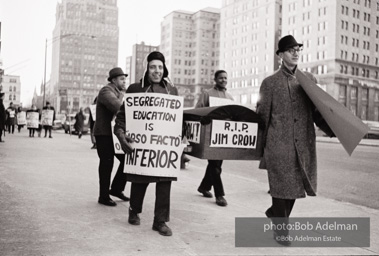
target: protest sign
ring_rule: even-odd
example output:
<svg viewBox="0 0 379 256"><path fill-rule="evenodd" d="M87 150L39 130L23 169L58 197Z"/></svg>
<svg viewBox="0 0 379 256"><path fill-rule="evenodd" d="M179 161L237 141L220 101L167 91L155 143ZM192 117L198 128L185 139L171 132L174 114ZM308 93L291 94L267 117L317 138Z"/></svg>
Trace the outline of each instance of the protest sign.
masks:
<svg viewBox="0 0 379 256"><path fill-rule="evenodd" d="M16 114L16 111L12 109L8 109L7 111L8 111L9 118L14 118Z"/></svg>
<svg viewBox="0 0 379 256"><path fill-rule="evenodd" d="M209 107L223 106L226 105L236 105L236 104L233 100L225 98L213 97L209 97Z"/></svg>
<svg viewBox="0 0 379 256"><path fill-rule="evenodd" d="M44 109L43 111L42 109L41 122L42 125L51 126L53 125L53 122L54 110L48 109Z"/></svg>
<svg viewBox="0 0 379 256"><path fill-rule="evenodd" d="M212 120L211 141L210 147L236 148L248 148L252 149L256 148L258 132L258 123L240 122L232 121L216 120Z"/></svg>
<svg viewBox="0 0 379 256"><path fill-rule="evenodd" d="M93 121L96 121L96 104L91 105L89 106Z"/></svg>
<svg viewBox="0 0 379 256"><path fill-rule="evenodd" d="M111 123L111 127L113 142L115 154L125 154L122 149L121 146L121 144L119 140L115 134L113 133L115 124L115 122L113 119Z"/></svg>
<svg viewBox="0 0 379 256"><path fill-rule="evenodd" d="M39 126L39 113L37 112L28 112L26 118L27 129L28 128L38 128Z"/></svg>
<svg viewBox="0 0 379 256"><path fill-rule="evenodd" d="M184 147L182 143L183 98L178 96L150 93L134 93L125 95L125 106L126 134L134 139L134 147L133 152L125 157L126 173L152 176L171 177L177 177L180 170L180 163L181 155Z"/></svg>
<svg viewBox="0 0 379 256"><path fill-rule="evenodd" d="M334 133L337 137L349 155L351 155L355 148L361 140L368 132L369 128L358 117L354 115L343 105L334 99L334 98L324 91L315 83L307 77L304 73L297 69L296 77L304 90Z"/></svg>
<svg viewBox="0 0 379 256"><path fill-rule="evenodd" d="M201 123L196 121L185 121L185 125L186 137L188 142L192 142L198 144L200 143L201 125Z"/></svg>
<svg viewBox="0 0 379 256"><path fill-rule="evenodd" d="M17 125L25 125L26 123L26 112L24 111L20 111L22 112L17 113Z"/></svg>

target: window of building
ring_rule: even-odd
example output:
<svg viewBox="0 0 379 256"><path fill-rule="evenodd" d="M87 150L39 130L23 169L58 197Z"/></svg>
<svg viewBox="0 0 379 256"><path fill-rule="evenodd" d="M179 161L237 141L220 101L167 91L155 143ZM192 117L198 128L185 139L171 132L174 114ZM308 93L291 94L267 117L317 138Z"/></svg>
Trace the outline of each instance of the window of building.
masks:
<svg viewBox="0 0 379 256"><path fill-rule="evenodd" d="M339 88L339 96L338 101L345 106L346 106L346 102L347 86L345 85L340 85Z"/></svg>

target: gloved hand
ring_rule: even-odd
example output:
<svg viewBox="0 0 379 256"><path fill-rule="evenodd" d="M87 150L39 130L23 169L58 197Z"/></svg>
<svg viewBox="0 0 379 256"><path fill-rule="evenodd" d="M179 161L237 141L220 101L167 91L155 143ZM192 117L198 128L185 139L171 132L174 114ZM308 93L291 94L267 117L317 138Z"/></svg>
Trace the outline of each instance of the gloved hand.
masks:
<svg viewBox="0 0 379 256"><path fill-rule="evenodd" d="M121 135L121 139L119 138L122 149L123 150L125 154L129 154L133 152L133 148L131 144L132 143L135 141L130 137L125 134L122 137Z"/></svg>

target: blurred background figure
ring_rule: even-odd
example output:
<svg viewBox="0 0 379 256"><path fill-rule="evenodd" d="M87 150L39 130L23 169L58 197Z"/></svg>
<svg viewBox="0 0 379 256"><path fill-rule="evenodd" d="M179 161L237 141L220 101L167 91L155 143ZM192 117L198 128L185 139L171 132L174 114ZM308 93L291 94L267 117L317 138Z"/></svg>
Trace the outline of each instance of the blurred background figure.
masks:
<svg viewBox="0 0 379 256"><path fill-rule="evenodd" d="M49 132L49 138L52 138L51 132L52 130L52 125L54 123L55 117L55 111L54 106L53 108L47 100L45 108L44 106L43 109L44 110L53 110L53 118L52 123L51 125L43 125L43 127L45 131L45 136L43 137L47 137L47 132ZM40 137L40 132L39 135Z"/></svg>
<svg viewBox="0 0 379 256"><path fill-rule="evenodd" d="M14 133L14 129L16 122L16 109L13 105L13 103L12 101L6 111L6 122L8 133Z"/></svg>
<svg viewBox="0 0 379 256"><path fill-rule="evenodd" d="M75 116L75 122L74 127L78 134L78 138L80 139L82 135L83 129L85 118L85 116L83 112L83 108L81 107L79 111Z"/></svg>
<svg viewBox="0 0 379 256"><path fill-rule="evenodd" d="M4 95L5 95L4 93L0 93L0 142L5 142L2 139L3 131L5 130L6 114L5 108L3 103Z"/></svg>
<svg viewBox="0 0 379 256"><path fill-rule="evenodd" d="M21 106L17 108L17 122L18 132L19 134L21 130L24 126L25 125L24 120L21 120L18 115L23 113L24 114L26 113L23 111Z"/></svg>
<svg viewBox="0 0 379 256"><path fill-rule="evenodd" d="M37 130L38 132L39 128L35 128L29 127L28 127L29 133L29 137L34 137L35 131ZM32 104L31 108L27 110L27 113L34 112L39 113L39 108L38 110L35 104ZM40 120L40 114L38 119ZM38 127L41 125L39 124L38 124ZM39 133L40 135L40 132Z"/></svg>
<svg viewBox="0 0 379 256"><path fill-rule="evenodd" d="M91 148L92 149L96 149L96 139L94 135L93 130L95 124L96 114L96 110L97 96L94 100L93 104L90 107L90 117L89 115L90 131L91 141L93 145Z"/></svg>

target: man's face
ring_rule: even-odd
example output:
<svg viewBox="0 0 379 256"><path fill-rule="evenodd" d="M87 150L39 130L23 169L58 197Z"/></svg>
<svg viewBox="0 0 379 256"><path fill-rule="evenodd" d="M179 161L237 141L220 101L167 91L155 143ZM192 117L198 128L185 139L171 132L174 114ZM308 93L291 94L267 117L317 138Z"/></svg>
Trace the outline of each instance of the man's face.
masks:
<svg viewBox="0 0 379 256"><path fill-rule="evenodd" d="M163 77L164 71L164 66L162 61L158 60L153 60L149 62L148 67L148 77L150 82L153 83L160 83Z"/></svg>
<svg viewBox="0 0 379 256"><path fill-rule="evenodd" d="M112 79L112 82L116 85L118 89L123 90L125 89L126 83L126 76L122 75Z"/></svg>
<svg viewBox="0 0 379 256"><path fill-rule="evenodd" d="M296 46L292 48L280 53L280 56L285 64L289 67L294 67L299 64L298 63L301 50L302 49L298 46Z"/></svg>
<svg viewBox="0 0 379 256"><path fill-rule="evenodd" d="M221 73L218 74L218 75L214 80L218 86L223 87L221 88L225 88L227 85L227 73L223 72Z"/></svg>

